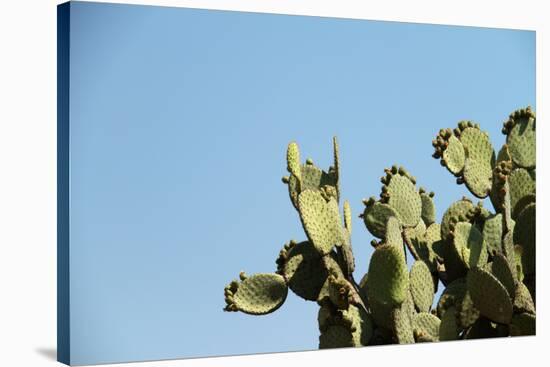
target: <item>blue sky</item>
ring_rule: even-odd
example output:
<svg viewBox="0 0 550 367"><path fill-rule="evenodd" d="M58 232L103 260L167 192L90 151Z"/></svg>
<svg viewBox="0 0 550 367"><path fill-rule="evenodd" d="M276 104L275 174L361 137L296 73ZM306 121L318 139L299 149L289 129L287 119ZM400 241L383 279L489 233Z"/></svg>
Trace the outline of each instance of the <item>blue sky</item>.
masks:
<svg viewBox="0 0 550 367"><path fill-rule="evenodd" d="M407 167L421 186L434 191L439 220L448 204L470 193L451 176L432 156L431 142L440 127L454 127L460 119L476 120L491 136L495 148L503 144L502 123L513 109L535 104L535 32L292 16L75 2L71 11L71 87L70 91L71 147L71 334L73 363L92 363L317 349L317 305L290 294L285 304L274 314L258 317L223 312L223 287L243 270L249 273L274 271L277 254L285 241L306 239L281 177L286 174L285 149L290 140L299 142L303 158L310 157L325 170L332 163L331 136L340 138L342 197L350 201L354 215L353 245L357 264L357 280L367 271L372 238L357 215L363 210L362 198L379 195L382 170L395 163Z"/></svg>

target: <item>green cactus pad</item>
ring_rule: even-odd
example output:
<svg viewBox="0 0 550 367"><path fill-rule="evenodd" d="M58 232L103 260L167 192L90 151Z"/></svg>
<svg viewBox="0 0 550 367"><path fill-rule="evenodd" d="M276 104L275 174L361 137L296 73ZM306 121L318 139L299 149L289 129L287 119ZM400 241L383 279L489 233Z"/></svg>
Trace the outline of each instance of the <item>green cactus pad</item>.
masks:
<svg viewBox="0 0 550 367"><path fill-rule="evenodd" d="M298 209L298 197L302 191L306 190L319 191L323 189L332 187L336 194L337 179L333 173L328 173L315 166L313 163L309 162L301 166L300 173L301 171L301 180L297 180L296 176L292 175L288 178L289 195L295 208Z"/></svg>
<svg viewBox="0 0 550 367"><path fill-rule="evenodd" d="M463 169L465 164L465 152L464 147L460 140L453 135L451 135L449 139L447 148L443 151L442 162L453 175L459 175Z"/></svg>
<svg viewBox="0 0 550 367"><path fill-rule="evenodd" d="M404 227L415 227L421 218L422 206L420 195L416 189L412 177L403 169L398 170L395 166L390 169L386 169L386 182L382 190L381 197L382 201L388 204L398 213L398 217Z"/></svg>
<svg viewBox="0 0 550 367"><path fill-rule="evenodd" d="M469 122L464 123L459 123L459 127L460 133L459 137L460 141L463 145L466 152L466 157L481 162L486 162L490 165L492 157L495 155L494 150L487 133L480 130L478 126Z"/></svg>
<svg viewBox="0 0 550 367"><path fill-rule="evenodd" d="M499 280L495 276L483 269L479 268L473 268L468 272L467 279L468 291L473 301L475 306L481 313L481 314L495 322L506 324L510 323L512 315L512 303L508 292Z"/></svg>
<svg viewBox="0 0 550 367"><path fill-rule="evenodd" d="M301 170L300 155L299 148L296 142L292 142L288 145L287 152L287 168L288 172L295 176L299 183L301 179Z"/></svg>
<svg viewBox="0 0 550 367"><path fill-rule="evenodd" d="M394 333L396 340L398 344L410 344L415 342L413 330L413 325L414 305L412 299L409 295L401 305L401 306L393 309L392 314L392 319L393 325L392 329Z"/></svg>
<svg viewBox="0 0 550 367"><path fill-rule="evenodd" d="M453 203L445 212L442 219L441 226L441 237L444 241L452 237L452 229L457 221L468 221L474 216L476 212L476 208L470 200L466 198L464 198ZM464 220L460 220L461 217Z"/></svg>
<svg viewBox="0 0 550 367"><path fill-rule="evenodd" d="M446 310L441 319L439 331L439 340L444 341L457 340L459 332L458 327L456 320L456 310L453 305Z"/></svg>
<svg viewBox="0 0 550 367"><path fill-rule="evenodd" d="M430 313L424 312L420 312L414 316L413 323L413 328L417 334L427 334L434 341L439 341L439 332L441 321L438 317Z"/></svg>
<svg viewBox="0 0 550 367"><path fill-rule="evenodd" d="M367 292L369 300L374 299L383 304L387 304L396 307L400 305L405 299L408 293L409 281L409 275L402 248L385 244L378 247L371 256L368 273L367 286Z"/></svg>
<svg viewBox="0 0 550 367"><path fill-rule="evenodd" d="M536 119L535 115L531 110L529 106L528 108L518 110L512 113L509 118L504 124L503 132L507 135L506 141L509 148L510 154L514 163L521 167L528 168L534 167L536 163Z"/></svg>
<svg viewBox="0 0 550 367"><path fill-rule="evenodd" d="M300 217L304 228L309 240L310 240L321 255L325 255L331 252L332 248L336 245L341 244L345 241L338 212L333 210L333 206L330 205L319 191L305 190L299 195L298 202ZM331 201L336 201L332 197Z"/></svg>
<svg viewBox="0 0 550 367"><path fill-rule="evenodd" d="M536 243L536 204L532 203L522 210L518 217L514 233L514 242L522 247L522 255L521 257L523 274L527 276L535 273Z"/></svg>
<svg viewBox="0 0 550 367"><path fill-rule="evenodd" d="M536 335L536 319L535 315L527 313L520 313L522 314L517 314L512 317L512 321L510 327L510 336L521 336Z"/></svg>
<svg viewBox="0 0 550 367"><path fill-rule="evenodd" d="M485 222L483 228L483 238L486 243L488 252L491 254L501 253L503 250L501 246L503 234L503 218L502 214L498 213L489 217Z"/></svg>
<svg viewBox="0 0 550 367"><path fill-rule="evenodd" d="M372 201L367 202L363 215L363 219L366 226L370 233L374 236L381 238L385 238L386 226L387 222L390 217L398 217L398 213L389 205L378 201L370 200Z"/></svg>
<svg viewBox="0 0 550 367"><path fill-rule="evenodd" d="M336 183L337 198L339 201L340 195L340 183L339 185L340 177L340 168L339 147L336 135L334 136L333 139L333 158L334 162L333 164L334 172L333 170Z"/></svg>
<svg viewBox="0 0 550 367"><path fill-rule="evenodd" d="M321 289L328 275L328 270L325 266L322 258L312 244L308 240L295 245L284 255L285 259L283 263L280 273L287 280L289 288L297 295L307 300L313 301L317 300Z"/></svg>
<svg viewBox="0 0 550 367"><path fill-rule="evenodd" d="M423 261L415 261L411 268L410 275L410 288L414 303L419 311L420 312L429 312L430 309L433 302L435 287L433 278L429 268Z"/></svg>
<svg viewBox="0 0 550 367"><path fill-rule="evenodd" d="M453 244L456 252L463 261L465 266L469 268L472 268L476 266L483 266L487 261L488 256L485 243L482 234L477 228L477 227L467 222L460 222L457 223L453 232Z"/></svg>
<svg viewBox="0 0 550 367"><path fill-rule="evenodd" d="M352 231L352 214L350 205L347 199L344 203L343 209L344 213L344 225L348 232L348 235L351 235Z"/></svg>
<svg viewBox="0 0 550 367"><path fill-rule="evenodd" d="M488 195L491 188L492 176L492 171L495 158L494 150L487 133L483 132L474 124L468 121L464 121L459 124L459 138L464 147L466 154L466 158L464 166L463 178L469 190L476 196L480 198L484 198Z"/></svg>
<svg viewBox="0 0 550 367"><path fill-rule="evenodd" d="M386 227L385 242L388 245L394 246L401 249L403 245L401 230L401 226L398 219L395 217L389 217Z"/></svg>
<svg viewBox="0 0 550 367"><path fill-rule="evenodd" d="M532 298L527 286L520 282L516 288L515 293L513 305L514 313L520 313L527 312L525 313L535 314L535 306Z"/></svg>
<svg viewBox="0 0 550 367"><path fill-rule="evenodd" d="M516 219L519 214L519 210L523 209L524 206L522 198L523 200L526 196L528 200L530 200L535 191L535 180L531 176L528 171L522 168L519 168L512 171L509 177L510 198L511 204L512 213L512 218Z"/></svg>
<svg viewBox="0 0 550 367"><path fill-rule="evenodd" d="M484 161L480 161L467 157L463 172L463 176L465 184L472 194L479 198L484 198L488 196L492 187L493 171L491 164Z"/></svg>
<svg viewBox="0 0 550 367"><path fill-rule="evenodd" d="M426 226L429 226L435 222L436 210L435 205L433 200L434 192L427 193L423 191L425 190L420 189L420 194L422 206L421 217L422 221L424 222Z"/></svg>
<svg viewBox="0 0 550 367"><path fill-rule="evenodd" d="M270 313L279 308L285 302L288 292L288 288L284 279L281 275L270 273L259 273L248 277L241 272L241 283L235 281L229 284L225 289L226 302L227 304L225 311L239 311L253 315L262 315Z"/></svg>
<svg viewBox="0 0 550 367"><path fill-rule="evenodd" d="M423 221L421 221L422 225L415 228L406 228L403 233L404 240L406 241L408 247L412 253L415 259L424 261L429 268L431 273L435 273L437 270L437 256L432 245L440 240L440 226L438 223L434 223L427 228L423 228Z"/></svg>
<svg viewBox="0 0 550 367"><path fill-rule="evenodd" d="M501 254L498 254L493 257L493 261L489 263L486 270L490 271L502 284L506 289L509 295L513 297L515 293L517 280L514 276L512 270L511 265L505 256Z"/></svg>

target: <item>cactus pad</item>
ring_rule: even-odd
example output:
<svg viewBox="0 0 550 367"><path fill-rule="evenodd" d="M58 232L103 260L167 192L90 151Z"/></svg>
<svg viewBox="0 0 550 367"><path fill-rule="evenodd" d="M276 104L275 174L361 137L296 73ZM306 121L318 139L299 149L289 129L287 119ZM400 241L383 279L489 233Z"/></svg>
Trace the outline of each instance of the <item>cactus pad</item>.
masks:
<svg viewBox="0 0 550 367"><path fill-rule="evenodd" d="M519 168L512 171L509 177L510 198L511 204L512 213L511 214L514 219L519 215L519 211L526 205L522 205L524 201L523 198L531 199L533 194L535 191L535 180L531 176L528 171L522 168Z"/></svg>
<svg viewBox="0 0 550 367"><path fill-rule="evenodd" d="M510 334L513 336L521 336L536 335L536 320L535 315L527 313L520 313L522 314L517 314L513 316L512 321L510 327Z"/></svg>
<svg viewBox="0 0 550 367"><path fill-rule="evenodd" d="M339 185L340 177L340 165L339 150L339 146L338 141L336 136L334 136L333 139L333 161L334 159L333 168L333 175L335 178L336 184L337 200L339 200L340 196L340 183Z"/></svg>
<svg viewBox="0 0 550 367"><path fill-rule="evenodd" d="M337 179L333 173L328 173L315 166L310 160L304 165L302 165L300 170L301 178L299 181L293 174L288 179L289 195L295 208L298 209L298 198L301 192L305 190L319 191L324 190L331 192L334 191L335 198L337 198L336 189L337 183Z"/></svg>
<svg viewBox="0 0 550 367"><path fill-rule="evenodd" d="M325 255L331 252L332 248L336 245L340 245L345 241L341 225L341 220L338 214L338 210L334 211L334 205L330 205L319 191L305 190L299 196L298 202L300 217L307 236L310 241L321 255ZM335 202L334 197L330 200Z"/></svg>
<svg viewBox="0 0 550 367"><path fill-rule="evenodd" d="M535 273L535 264L536 248L535 244L536 240L536 204L532 203L522 210L522 211L518 216L517 222L514 233L514 242L520 245L522 249L522 255L521 257L523 274L527 276Z"/></svg>
<svg viewBox="0 0 550 367"><path fill-rule="evenodd" d="M466 329L472 325L478 320L480 316L480 312L475 306L468 292L465 292L464 296L460 302L456 304L457 319L457 323L462 329Z"/></svg>
<svg viewBox="0 0 550 367"><path fill-rule="evenodd" d="M448 284L448 285L440 297L438 302L437 309L437 315L441 318L447 309L460 303L464 297L467 291L467 284L465 278L459 278Z"/></svg>
<svg viewBox="0 0 550 367"><path fill-rule="evenodd" d="M493 215L486 220L483 227L483 238L486 243L488 252L491 254L501 253L503 250L501 246L503 234L503 218L502 214L498 213L498 214Z"/></svg>
<svg viewBox="0 0 550 367"><path fill-rule="evenodd" d="M435 287L432 275L427 265L422 261L415 261L411 268L410 275L410 288L413 300L419 312L429 312L433 302Z"/></svg>
<svg viewBox="0 0 550 367"><path fill-rule="evenodd" d="M458 339L459 332L458 327L456 320L456 310L453 305L446 310L441 319L439 331L439 341L447 341L454 340Z"/></svg>
<svg viewBox="0 0 550 367"><path fill-rule="evenodd" d="M506 324L510 323L512 315L512 303L507 290L495 276L481 268L473 268L468 273L467 280L468 290L476 308L485 316L495 322Z"/></svg>
<svg viewBox="0 0 550 367"><path fill-rule="evenodd" d="M404 301L408 293L409 281L409 276L402 248L388 245L380 245L374 252L370 260L367 283L367 292L369 299L374 299L383 304L391 305L397 307Z"/></svg>
<svg viewBox="0 0 550 367"><path fill-rule="evenodd" d="M494 150L487 133L481 131L477 125L469 121L461 121L456 132L459 132L459 138L464 147L466 154L466 158L463 175L464 180L469 190L476 196L480 198L484 198L488 195L491 188L492 176L492 171L495 158Z"/></svg>
<svg viewBox="0 0 550 367"><path fill-rule="evenodd" d="M525 313L535 314L535 306L532 298L527 286L520 282L517 287L515 291L515 295L513 305L514 313L520 313L527 312Z"/></svg>
<svg viewBox="0 0 550 367"><path fill-rule="evenodd" d="M414 306L412 298L409 294L401 305L401 306L393 309L392 314L392 319L393 325L392 329L398 344L410 344L415 342L414 334L413 330L413 319L415 314L414 310Z"/></svg>
<svg viewBox="0 0 550 367"><path fill-rule="evenodd" d="M439 340L439 332L441 321L438 317L430 313L424 312L420 312L414 316L413 323L413 328L417 334L425 334L429 335L432 340L437 341Z"/></svg>
<svg viewBox="0 0 550 367"><path fill-rule="evenodd" d="M394 246L401 249L403 245L401 230L401 226L398 219L395 217L388 218L386 227L385 242L387 245Z"/></svg>
<svg viewBox="0 0 550 367"><path fill-rule="evenodd" d="M484 198L489 195L492 185L493 170L491 165L486 162L467 158L463 173L464 182L472 194L479 198Z"/></svg>
<svg viewBox="0 0 550 367"><path fill-rule="evenodd" d="M298 146L296 142L292 142L288 145L287 152L287 168L288 172L295 176L299 183L301 179L301 171L300 154Z"/></svg>
<svg viewBox="0 0 550 367"><path fill-rule="evenodd" d="M422 205L420 195L415 187L415 181L405 169L394 166L390 169L385 169L386 175L384 179L384 184L381 195L381 200L389 205L398 213L398 217L404 227L415 227L421 218Z"/></svg>
<svg viewBox="0 0 550 367"><path fill-rule="evenodd" d="M465 164L465 152L463 144L452 134L449 138L447 148L443 151L442 162L448 169L451 173L455 175L459 175L463 169Z"/></svg>
<svg viewBox="0 0 550 367"><path fill-rule="evenodd" d="M529 107L515 111L510 115L508 120L504 124L503 133L507 135L506 141L509 148L510 154L514 163L521 167L528 168L534 167L536 162L536 118L530 107Z"/></svg>
<svg viewBox="0 0 550 367"><path fill-rule="evenodd" d="M454 248L466 267L471 268L484 265L487 261L487 252L485 243L482 235L475 226L467 222L458 222L453 232L453 242Z"/></svg>
<svg viewBox="0 0 550 367"><path fill-rule="evenodd" d="M511 268L511 264L509 262L506 257L501 254L498 254L493 257L493 261L488 264L488 269L502 284L506 289L509 295L513 297L515 293L517 280L515 278Z"/></svg>
<svg viewBox="0 0 550 367"><path fill-rule="evenodd" d="M243 273L241 273L241 282L233 281L225 288L226 306L225 311L239 311L253 315L262 315L270 313L279 308L285 302L288 292L288 288L284 279L281 275L269 273L259 273L248 277Z"/></svg>
<svg viewBox="0 0 550 367"><path fill-rule="evenodd" d="M352 230L352 214L350 205L347 199L344 203L343 209L344 213L344 224L349 236L351 236Z"/></svg>
<svg viewBox="0 0 550 367"><path fill-rule="evenodd" d="M425 225L429 226L435 222L436 211L434 201L433 202L434 192L427 193L421 188L419 191L422 205L421 218Z"/></svg>
<svg viewBox="0 0 550 367"><path fill-rule="evenodd" d="M390 217L398 217L398 213L390 206L388 204L382 203L372 198L365 202L366 207L364 211L362 217L367 228L371 234L379 238L384 238L386 231L386 226L387 222Z"/></svg>
<svg viewBox="0 0 550 367"><path fill-rule="evenodd" d="M476 208L470 200L466 198L464 198L453 203L445 212L442 219L441 226L441 238L444 240L450 239L451 235L452 229L457 222L462 221L468 221L472 219L476 214Z"/></svg>
<svg viewBox="0 0 550 367"><path fill-rule="evenodd" d="M360 309L352 305L346 310L335 310L329 305L325 305L320 308L318 317L319 327L321 334L319 340L319 349L346 347L354 347L367 345L373 334L373 326L369 315Z"/></svg>
<svg viewBox="0 0 550 367"><path fill-rule="evenodd" d="M289 287L295 294L307 300L313 301L317 300L322 287L325 282L328 275L328 270L325 266L322 258L313 246L308 240L294 245L289 251L282 250L280 256L284 259L280 263L280 268L278 272L286 279Z"/></svg>

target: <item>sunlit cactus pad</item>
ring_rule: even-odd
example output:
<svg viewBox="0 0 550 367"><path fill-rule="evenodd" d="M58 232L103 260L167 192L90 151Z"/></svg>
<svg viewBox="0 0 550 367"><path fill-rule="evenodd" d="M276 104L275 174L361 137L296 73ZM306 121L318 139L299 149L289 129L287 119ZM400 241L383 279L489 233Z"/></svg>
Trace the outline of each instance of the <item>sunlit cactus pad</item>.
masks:
<svg viewBox="0 0 550 367"><path fill-rule="evenodd" d="M435 194L416 187L416 179L403 167L394 165L384 171L380 196L362 200L365 207L360 216L373 238L371 244L374 248L367 268L357 275L352 245L352 212L350 202L341 200L340 168L341 160L338 140L332 138L333 164L326 170L319 168L309 158L302 164L298 143L293 141L286 148L286 166L289 176L282 177L305 233L302 242L291 241L284 245L276 261L276 272L241 276L227 285L224 292L227 311L239 311L254 315L266 315L276 310L284 303L289 289L303 299L318 304L319 348L353 347L396 343L403 344L495 337L532 335L536 333L535 261L536 203L536 119L534 111L528 107L511 112L502 129L507 141L496 153L489 136L478 124L468 120L461 121L452 128L442 128L432 142L435 151L433 155L472 195L455 199L438 222ZM474 202L470 196L488 200Z"/></svg>

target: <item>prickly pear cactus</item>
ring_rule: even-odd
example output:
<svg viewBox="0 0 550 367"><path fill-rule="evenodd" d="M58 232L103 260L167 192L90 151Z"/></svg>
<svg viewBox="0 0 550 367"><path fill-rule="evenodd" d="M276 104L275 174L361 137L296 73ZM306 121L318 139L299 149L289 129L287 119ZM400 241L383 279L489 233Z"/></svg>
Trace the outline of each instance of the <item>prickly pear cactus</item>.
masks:
<svg viewBox="0 0 550 367"><path fill-rule="evenodd" d="M529 106L513 112L504 123L502 131L507 141L496 153L487 133L473 121L460 121L456 128L441 129L432 143L435 150L433 155L474 197L488 199L494 211L465 197L453 202L437 223L434 194L416 186L416 180L405 168L394 165L384 171L380 196L363 200L365 208L360 215L368 231L378 239L370 242L375 248L366 273L354 281L355 262L351 244L351 206L346 200L340 208L340 158L338 142L333 138L334 164L325 171L308 159L302 164L298 144L291 141L286 154L288 175L282 178L304 230L303 242L290 241L280 250L275 273L243 274L225 287L225 311L238 311L253 315L263 315L273 312L283 305L289 289L298 296L319 305L318 322L320 348L352 347L398 343L412 343L536 334L535 258L536 194L536 116ZM445 287L437 301L435 295L440 284ZM407 265L407 252L415 261Z"/></svg>

